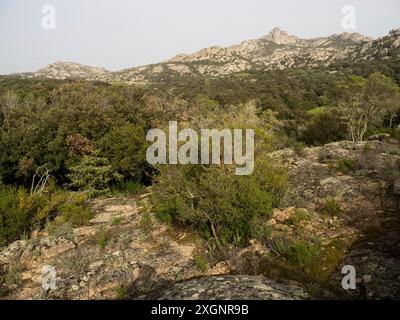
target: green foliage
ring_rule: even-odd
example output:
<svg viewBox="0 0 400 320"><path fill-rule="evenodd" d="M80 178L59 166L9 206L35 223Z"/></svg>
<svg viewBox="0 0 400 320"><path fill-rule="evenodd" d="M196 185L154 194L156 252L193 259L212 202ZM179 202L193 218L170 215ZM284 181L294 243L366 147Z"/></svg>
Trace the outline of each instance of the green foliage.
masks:
<svg viewBox="0 0 400 320"><path fill-rule="evenodd" d="M303 209L296 209L291 215L287 221L287 223L298 227L302 225L305 222L310 221L311 218L310 215L307 210Z"/></svg>
<svg viewBox="0 0 400 320"><path fill-rule="evenodd" d="M206 272L208 269L208 264L205 258L201 255L195 255L193 258L197 267L197 269L201 272Z"/></svg>
<svg viewBox="0 0 400 320"><path fill-rule="evenodd" d="M122 181L112 188L112 192L118 194L126 194L130 195L137 194L143 190L144 186L142 183L134 181L129 180L125 182L123 181Z"/></svg>
<svg viewBox="0 0 400 320"><path fill-rule="evenodd" d="M143 214L140 220L139 225L141 231L146 235L148 235L154 228L154 222L149 212L146 210Z"/></svg>
<svg viewBox="0 0 400 320"><path fill-rule="evenodd" d="M15 263L11 265L10 265L8 270L3 273L0 273L0 297L6 296L11 290L11 289L15 289L17 287L21 286L22 282L21 273L24 271L25 267L20 263Z"/></svg>
<svg viewBox="0 0 400 320"><path fill-rule="evenodd" d="M97 243L100 249L104 250L108 242L108 237L107 233L103 230L102 230L98 233L97 238Z"/></svg>
<svg viewBox="0 0 400 320"><path fill-rule="evenodd" d="M266 257L263 262L262 269L265 275L271 277L277 277L282 280L293 280L298 281L306 285L309 290L312 289L316 293L322 288L327 288L326 282L331 278L332 274L342 262L346 251L350 244L340 239L333 239L330 243L323 245L320 239L316 238L301 237L296 239L278 238L271 243L271 249L273 254Z"/></svg>
<svg viewBox="0 0 400 320"><path fill-rule="evenodd" d="M342 172L345 173L349 173L353 172L358 169L358 165L356 160L352 159L343 158L339 160L337 164L337 169Z"/></svg>
<svg viewBox="0 0 400 320"><path fill-rule="evenodd" d="M319 107L311 109L307 111L308 114L314 116L318 116L323 114L327 111L327 107L325 106L321 106L323 107Z"/></svg>
<svg viewBox="0 0 400 320"><path fill-rule="evenodd" d="M134 170L141 165L139 159L144 157L139 151L145 136L140 137L141 131L150 126L154 116L159 119L156 102L144 96L144 92L140 89L125 86L121 87L115 87L104 84L84 82L55 82L46 87L39 84L43 81L38 81L35 86L34 81L15 80L10 78L7 80L1 79L0 84L5 88L0 96L0 181L8 184L15 183L29 185L36 168L40 165L47 163L58 183L66 180L67 167L75 165L81 155L90 153L94 145L107 154L111 165L118 170L126 172L136 177L142 174L143 168L138 169L137 175ZM133 139L132 144L126 157L133 156L132 163L128 163L117 147L124 143L123 149L132 141L120 140L114 140L123 137ZM139 154L134 154L136 149ZM8 88L14 90L8 92ZM129 174L126 178L132 178Z"/></svg>
<svg viewBox="0 0 400 320"><path fill-rule="evenodd" d="M341 113L336 111L338 106L347 105L357 97L377 106L384 112L375 118L368 130L378 130L383 125L394 127L398 122L398 88L391 79L377 73L367 72L368 79L354 76L350 71L333 73L316 69L310 70L293 69L289 70L253 71L211 79L195 76L188 77L162 76L147 88L137 88L133 86L77 81L61 81L24 79L11 77L0 77L0 179L3 183L28 186L37 167L47 163L58 184L65 183L69 168L77 166L81 156L90 154L96 147L100 152L98 156L107 158L114 172L124 175L122 180L150 184L153 172L144 160L145 132L152 127L159 127L171 120L209 120L215 112L223 119L233 111L230 106L240 106L254 98L258 114L265 112L274 112L279 124L273 123L273 131L279 135L276 144L280 147L288 147L283 142L286 138L312 145L318 145L346 138L348 129ZM365 92L364 99L359 93Z"/></svg>
<svg viewBox="0 0 400 320"><path fill-rule="evenodd" d="M336 216L340 214L342 210L340 205L336 199L334 198L327 198L324 203L321 210L323 214L330 216Z"/></svg>
<svg viewBox="0 0 400 320"><path fill-rule="evenodd" d="M304 143L300 142L295 142L293 145L293 149L297 155L302 156L306 155L305 154L305 147Z"/></svg>
<svg viewBox="0 0 400 320"><path fill-rule="evenodd" d="M340 97L339 105L346 121L349 137L353 141L362 141L367 130L379 127L383 125L385 117L398 111L398 102L400 99L399 89L393 80L378 72L369 75L368 79L355 76L351 76L337 85L340 92Z"/></svg>
<svg viewBox="0 0 400 320"><path fill-rule="evenodd" d="M109 159L113 170L123 175L125 179L140 181L144 178L145 170L147 166L146 159L146 153L147 143L145 139L145 133L142 127L132 125L128 123L120 127L114 128L100 140L99 145L101 146L102 154Z"/></svg>
<svg viewBox="0 0 400 320"><path fill-rule="evenodd" d="M265 222L260 219L254 219L256 220L252 221L250 226L251 230L251 237L265 243L270 239L272 232L272 227Z"/></svg>
<svg viewBox="0 0 400 320"><path fill-rule="evenodd" d="M88 191L92 196L101 194L107 192L112 182L121 180L122 176L114 172L107 158L102 157L95 155L85 155L78 165L70 167L71 173L67 175L72 182L71 187L78 190Z"/></svg>
<svg viewBox="0 0 400 320"><path fill-rule="evenodd" d="M273 238L270 244L271 251L275 254L279 256L283 256L283 257L287 255L290 249L290 247L291 243L289 239L282 237Z"/></svg>
<svg viewBox="0 0 400 320"><path fill-rule="evenodd" d="M29 231L37 225L43 222L39 217L51 214L46 202L45 197L40 195L32 195L23 189L18 189L10 187L0 187L0 244L4 244L20 237L24 232Z"/></svg>
<svg viewBox="0 0 400 320"><path fill-rule="evenodd" d="M92 217L92 213L88 207L84 207L83 204L74 202L68 202L70 203L65 203L59 206L58 210L59 210L61 220L66 223L67 222L71 223L73 227L80 226L87 224Z"/></svg>
<svg viewBox="0 0 400 320"><path fill-rule="evenodd" d="M124 287L126 286L118 286L115 290L116 295L116 299L119 300L124 300L128 298L128 292L126 288Z"/></svg>
<svg viewBox="0 0 400 320"><path fill-rule="evenodd" d="M270 262L280 264L284 272L293 272L292 276L296 277L299 273L304 273L310 275L318 266L322 252L322 246L319 239L312 239L308 241L301 239L290 240L286 238L279 237L279 238L274 239L271 245L272 252L279 257L275 262L273 260Z"/></svg>
<svg viewBox="0 0 400 320"><path fill-rule="evenodd" d="M191 225L201 231L206 238L211 237L218 243L234 243L244 245L251 236L251 225L254 220L262 217L267 218L271 216L273 206L277 205L286 192L287 186L285 171L266 162L261 161L256 164L254 173L249 176L235 176L229 167L206 166L171 166L160 168L160 174L152 198L156 214L164 220L174 221Z"/></svg>
<svg viewBox="0 0 400 320"><path fill-rule="evenodd" d="M340 113L336 110L331 111L325 109L325 111L320 113L313 113L311 117L307 120L305 124L305 128L300 132L300 139L309 145L320 145L325 144L330 142L342 140L346 138L347 132L346 127L340 117Z"/></svg>
<svg viewBox="0 0 400 320"><path fill-rule="evenodd" d="M40 194L32 194L21 188L19 189L12 187L1 186L0 189L0 245L10 242L19 238L24 234L29 234L33 229L43 227L47 221L51 220L57 217L58 224L69 222L74 225L80 225L87 222L91 215L90 211L85 205L83 196L75 195L65 192L48 192Z"/></svg>
<svg viewBox="0 0 400 320"><path fill-rule="evenodd" d="M121 225L123 222L123 218L119 216L120 217L114 217L111 222L112 225L114 226Z"/></svg>
<svg viewBox="0 0 400 320"><path fill-rule="evenodd" d="M297 241L292 244L290 249L287 254L287 257L291 263L298 266L301 270L308 271L318 262L320 257L321 251L321 245L320 241L314 241L310 243L303 241Z"/></svg>

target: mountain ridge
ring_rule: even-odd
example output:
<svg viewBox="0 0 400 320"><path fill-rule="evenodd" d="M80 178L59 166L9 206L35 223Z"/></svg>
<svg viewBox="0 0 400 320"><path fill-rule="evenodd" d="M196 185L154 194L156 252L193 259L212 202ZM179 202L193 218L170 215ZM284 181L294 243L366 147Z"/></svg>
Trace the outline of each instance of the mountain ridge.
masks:
<svg viewBox="0 0 400 320"><path fill-rule="evenodd" d="M145 83L156 81L162 81L167 75L182 76L198 75L208 77L214 77L225 76L233 73L257 70L286 69L296 67L305 67L310 68L320 66L328 66L337 61L355 58L362 59L362 55L369 52L375 47L379 48L382 41L390 41L389 47L394 50L400 46L400 29L393 30L387 36L376 39L364 36L358 33L351 33L345 32L324 37L319 37L307 39L303 39L290 34L276 26L266 35L257 39L246 40L228 47L216 46L205 48L190 54L179 54L168 60L158 63L124 69L117 71L109 71L103 68L90 66L76 63L59 61L42 68L35 72L16 74L24 77L31 78L43 77L53 79L77 79L111 82L121 82L130 84Z"/></svg>

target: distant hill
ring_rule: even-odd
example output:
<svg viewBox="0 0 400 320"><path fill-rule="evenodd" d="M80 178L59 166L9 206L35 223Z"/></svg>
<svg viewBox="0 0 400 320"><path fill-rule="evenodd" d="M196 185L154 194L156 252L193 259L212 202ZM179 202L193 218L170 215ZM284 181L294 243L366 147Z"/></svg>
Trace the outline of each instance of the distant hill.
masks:
<svg viewBox="0 0 400 320"><path fill-rule="evenodd" d="M389 35L375 40L357 33L344 33L323 37L308 39L301 39L275 27L269 34L258 39L248 40L236 45L228 47L215 46L203 49L192 54L180 54L169 60L156 64L125 69L120 71L112 72L102 68L92 67L71 62L57 62L32 73L18 74L28 78L74 79L96 80L110 82L135 83L145 83L161 81L169 76L193 76L218 77L240 72L244 72L252 70L264 70L283 69L304 67L308 68L317 67L325 67L346 62L356 62L360 63L377 59L384 60L399 56L400 38L400 29L392 30Z"/></svg>

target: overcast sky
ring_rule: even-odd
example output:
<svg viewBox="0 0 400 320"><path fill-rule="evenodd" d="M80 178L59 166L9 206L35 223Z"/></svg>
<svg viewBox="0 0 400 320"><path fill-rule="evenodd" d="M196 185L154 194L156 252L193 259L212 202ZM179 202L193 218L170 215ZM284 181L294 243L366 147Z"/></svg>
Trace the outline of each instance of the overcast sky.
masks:
<svg viewBox="0 0 400 320"><path fill-rule="evenodd" d="M356 8L356 32L375 37L387 34L390 29L400 28L400 0L394 0L196 0L16 0L0 0L0 74L19 72L32 71L59 60L72 61L95 66L102 66L110 70L115 70L163 61L181 53L190 53L205 47L216 45L228 46L249 39L257 38L268 33L274 26L278 26L292 34L302 37L310 37L323 36L346 31L342 26L342 7L350 4ZM42 8L46 5L53 5L56 11L56 30L46 30L42 28Z"/></svg>

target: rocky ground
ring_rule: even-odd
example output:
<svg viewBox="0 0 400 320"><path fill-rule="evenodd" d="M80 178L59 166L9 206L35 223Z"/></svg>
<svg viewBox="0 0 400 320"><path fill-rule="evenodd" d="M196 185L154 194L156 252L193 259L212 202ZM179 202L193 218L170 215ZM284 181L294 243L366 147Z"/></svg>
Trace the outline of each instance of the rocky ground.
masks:
<svg viewBox="0 0 400 320"><path fill-rule="evenodd" d="M30 239L17 241L0 250L0 270L6 279L6 288L0 288L0 292L5 299L255 299L353 298L370 299L400 298L400 208L400 142L392 140L353 143L349 142L332 143L323 147L309 148L295 152L289 149L273 153L270 157L287 166L292 187L287 207L276 209L268 223L272 230L269 241L254 241L246 248L228 248L223 252L211 254L207 244L188 229L167 226L154 219L148 207L147 195L92 200L94 216L89 225L73 229L65 227L50 236L46 231L35 231ZM289 265L279 254L277 246L282 239L305 239L312 242L315 237L320 238L322 249L316 265L298 264L302 272L297 272L297 265ZM341 288L341 269L345 264L354 266L357 273L357 290L346 291ZM43 268L46 264L56 268L56 290L42 289ZM309 284L318 284L318 291Z"/></svg>
<svg viewBox="0 0 400 320"><path fill-rule="evenodd" d="M312 234L321 236L324 242L339 247L340 242L343 249L343 258L331 274L328 282L337 294L360 298L400 298L400 151L399 141L394 140L387 141L349 142L339 142L316 148L306 148L300 156L291 150L285 150L274 153L273 157L287 164L295 194L298 198L299 205L313 215L317 214L305 225ZM343 276L340 271L343 265L353 265L357 272L357 290L344 292L338 285ZM340 213L329 218L317 213L323 211L325 199L334 199L340 206ZM282 210L279 215L280 221L289 220L294 208Z"/></svg>

